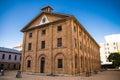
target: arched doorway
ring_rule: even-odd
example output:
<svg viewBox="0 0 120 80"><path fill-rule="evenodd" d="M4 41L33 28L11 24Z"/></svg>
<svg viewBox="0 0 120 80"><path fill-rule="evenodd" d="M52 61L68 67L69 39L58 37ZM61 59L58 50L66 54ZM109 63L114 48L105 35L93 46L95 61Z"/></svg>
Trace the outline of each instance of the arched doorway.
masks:
<svg viewBox="0 0 120 80"><path fill-rule="evenodd" d="M42 57L40 63L41 63L40 66L40 73L44 73L45 69L45 59L46 58Z"/></svg>

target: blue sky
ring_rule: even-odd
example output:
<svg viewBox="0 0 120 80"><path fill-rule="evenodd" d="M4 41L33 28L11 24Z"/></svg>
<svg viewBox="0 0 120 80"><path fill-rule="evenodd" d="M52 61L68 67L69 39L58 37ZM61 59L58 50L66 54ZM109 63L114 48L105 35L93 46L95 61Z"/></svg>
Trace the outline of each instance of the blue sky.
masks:
<svg viewBox="0 0 120 80"><path fill-rule="evenodd" d="M54 8L54 12L58 12L67 14L71 14L75 16L79 21L93 37L97 42L105 42L104 40L104 36L114 34L119 34L120 32L120 0L0 0L0 47L6 47L11 48L17 45L22 43L23 39L23 33L19 31L35 17L41 12L41 8L48 5L52 6Z"/></svg>

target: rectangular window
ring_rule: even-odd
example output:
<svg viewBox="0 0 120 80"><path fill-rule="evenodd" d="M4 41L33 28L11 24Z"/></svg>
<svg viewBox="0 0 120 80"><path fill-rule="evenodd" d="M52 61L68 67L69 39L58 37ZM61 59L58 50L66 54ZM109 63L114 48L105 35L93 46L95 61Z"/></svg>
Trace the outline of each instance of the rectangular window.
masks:
<svg viewBox="0 0 120 80"><path fill-rule="evenodd" d="M58 68L62 68L63 67L62 63L62 59L58 59Z"/></svg>
<svg viewBox="0 0 120 80"><path fill-rule="evenodd" d="M45 49L45 41L41 41L41 49Z"/></svg>
<svg viewBox="0 0 120 80"><path fill-rule="evenodd" d="M42 30L42 33L40 34L45 35L46 34L46 30Z"/></svg>
<svg viewBox="0 0 120 80"><path fill-rule="evenodd" d="M80 37L82 33L80 32L82 31L79 31L79 35Z"/></svg>
<svg viewBox="0 0 120 80"><path fill-rule="evenodd" d="M58 31L62 31L62 26L58 26L57 29Z"/></svg>
<svg viewBox="0 0 120 80"><path fill-rule="evenodd" d="M82 49L82 43L80 41L80 49Z"/></svg>
<svg viewBox="0 0 120 80"><path fill-rule="evenodd" d="M9 60L11 60L11 55L9 55Z"/></svg>
<svg viewBox="0 0 120 80"><path fill-rule="evenodd" d="M32 46L32 43L29 43L28 46L28 50L31 50Z"/></svg>
<svg viewBox="0 0 120 80"><path fill-rule="evenodd" d="M5 54L2 54L2 59L5 59Z"/></svg>
<svg viewBox="0 0 120 80"><path fill-rule="evenodd" d="M76 49L77 41L76 43L76 38L74 38L74 46Z"/></svg>
<svg viewBox="0 0 120 80"><path fill-rule="evenodd" d="M81 69L83 66L82 67L83 64L83 57L81 55Z"/></svg>
<svg viewBox="0 0 120 80"><path fill-rule="evenodd" d="M29 33L29 38L33 37L32 36L32 33Z"/></svg>
<svg viewBox="0 0 120 80"><path fill-rule="evenodd" d="M27 63L27 67L30 68L31 66L31 60L28 60Z"/></svg>
<svg viewBox="0 0 120 80"><path fill-rule="evenodd" d="M74 25L74 32L76 32L76 27Z"/></svg>
<svg viewBox="0 0 120 80"><path fill-rule="evenodd" d="M62 45L62 38L58 38L57 41L57 47L61 47Z"/></svg>
<svg viewBox="0 0 120 80"><path fill-rule="evenodd" d="M17 59L17 55L16 54L14 59L16 60Z"/></svg>

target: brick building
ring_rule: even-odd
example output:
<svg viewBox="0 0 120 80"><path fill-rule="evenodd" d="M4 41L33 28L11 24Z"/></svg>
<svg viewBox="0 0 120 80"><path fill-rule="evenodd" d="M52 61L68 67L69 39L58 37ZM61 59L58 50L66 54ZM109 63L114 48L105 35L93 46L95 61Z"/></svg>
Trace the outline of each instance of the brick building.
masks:
<svg viewBox="0 0 120 80"><path fill-rule="evenodd" d="M21 30L24 34L23 46L22 63L21 71L24 72L29 72L55 74L72 74L72 75L84 72L97 70L100 69L100 57L99 46L96 42L91 36L79 22L74 16L70 15L62 14L53 12L53 8L52 8L49 6L42 8L42 12L27 25Z"/></svg>

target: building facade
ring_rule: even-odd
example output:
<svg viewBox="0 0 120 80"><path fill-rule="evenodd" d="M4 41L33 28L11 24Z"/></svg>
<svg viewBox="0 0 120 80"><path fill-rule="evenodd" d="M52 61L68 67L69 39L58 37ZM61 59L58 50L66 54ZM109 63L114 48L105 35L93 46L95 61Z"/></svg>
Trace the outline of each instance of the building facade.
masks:
<svg viewBox="0 0 120 80"><path fill-rule="evenodd" d="M113 42L111 43L116 42L120 42L120 34L111 34L113 35L108 35L104 37L106 42L108 42L106 43L110 42L108 43Z"/></svg>
<svg viewBox="0 0 120 80"><path fill-rule="evenodd" d="M115 53L120 51L120 34L113 34L115 35L111 35L105 36L105 43L100 43L100 54L102 63L105 63L110 61L107 59L108 57L111 53Z"/></svg>
<svg viewBox="0 0 120 80"><path fill-rule="evenodd" d="M16 69L20 69L21 57L21 53L23 53L16 50L2 47L0 47L0 68L6 69L7 70Z"/></svg>
<svg viewBox="0 0 120 80"><path fill-rule="evenodd" d="M84 72L89 72L100 69L100 57L99 46L96 42L91 36L85 29L77 20L74 16L70 15L63 14L52 12L53 9L49 6L48 6L41 9L42 11L41 13L26 26L21 30L24 34L23 47L22 60L22 64L21 71L24 72L46 73L51 74L72 74L72 75Z"/></svg>

